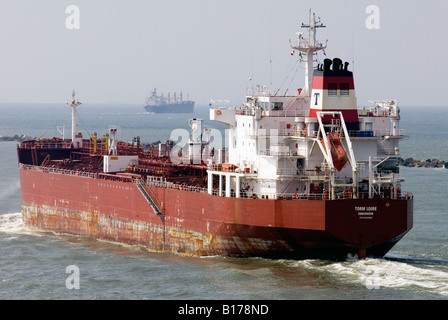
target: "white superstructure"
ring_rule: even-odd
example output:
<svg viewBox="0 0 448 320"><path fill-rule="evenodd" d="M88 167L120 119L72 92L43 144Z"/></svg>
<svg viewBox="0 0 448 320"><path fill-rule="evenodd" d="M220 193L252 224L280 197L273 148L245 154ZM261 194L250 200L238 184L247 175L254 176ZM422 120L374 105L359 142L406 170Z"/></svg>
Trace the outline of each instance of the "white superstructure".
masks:
<svg viewBox="0 0 448 320"><path fill-rule="evenodd" d="M316 29L323 26L313 15L309 25L309 39L300 34L297 44L292 44L293 48L302 51L306 56L305 89L298 89L297 95L279 96L260 86L250 92L242 106L229 108L216 106L210 107L210 119L226 125L227 152L225 159L216 157L222 153L217 151L209 163L208 170L209 192L229 197L252 197L274 199L293 197L327 197L332 199L340 197L374 197L379 194L394 197L400 192L400 178L398 172L399 140L405 136L399 128L399 109L395 101L375 102L372 108L357 108L352 72L348 71L348 63L342 64L341 59L325 59L324 64L313 67L313 54L326 46L316 40ZM219 190L213 190L213 177L219 179Z"/></svg>

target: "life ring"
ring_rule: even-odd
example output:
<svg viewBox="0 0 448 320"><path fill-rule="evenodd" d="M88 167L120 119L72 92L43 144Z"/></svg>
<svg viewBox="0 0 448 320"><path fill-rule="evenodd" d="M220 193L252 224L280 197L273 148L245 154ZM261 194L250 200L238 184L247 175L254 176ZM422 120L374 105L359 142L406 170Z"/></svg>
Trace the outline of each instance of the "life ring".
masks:
<svg viewBox="0 0 448 320"><path fill-rule="evenodd" d="M221 110L216 110L216 115L221 115L222 114Z"/></svg>
<svg viewBox="0 0 448 320"><path fill-rule="evenodd" d="M296 193L295 196L296 199L299 199L300 197L299 193Z"/></svg>

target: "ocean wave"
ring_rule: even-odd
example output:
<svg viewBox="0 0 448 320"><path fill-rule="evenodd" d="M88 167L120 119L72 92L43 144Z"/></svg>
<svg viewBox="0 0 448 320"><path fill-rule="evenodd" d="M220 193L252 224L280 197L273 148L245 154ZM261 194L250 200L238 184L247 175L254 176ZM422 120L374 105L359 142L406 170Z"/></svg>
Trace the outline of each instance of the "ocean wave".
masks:
<svg viewBox="0 0 448 320"><path fill-rule="evenodd" d="M422 292L436 294L443 296L448 296L448 269L433 268L429 260L427 265L420 264L419 266L408 263L378 259L366 259L364 260L351 260L344 262L321 263L323 261L311 260L307 260L299 262L300 266L309 269L325 273L337 274L339 279L345 282L364 285L368 289L386 289L384 288L410 290L418 294Z"/></svg>
<svg viewBox="0 0 448 320"><path fill-rule="evenodd" d="M0 232L10 234L14 234L21 233L25 232L25 226L22 220L22 215L19 211L18 213L14 213L0 214Z"/></svg>

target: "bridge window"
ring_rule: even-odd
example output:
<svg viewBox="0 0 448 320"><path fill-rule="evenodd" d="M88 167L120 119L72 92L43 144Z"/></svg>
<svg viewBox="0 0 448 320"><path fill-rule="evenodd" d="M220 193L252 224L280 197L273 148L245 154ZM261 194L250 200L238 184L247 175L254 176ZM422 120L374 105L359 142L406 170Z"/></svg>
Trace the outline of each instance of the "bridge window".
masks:
<svg viewBox="0 0 448 320"><path fill-rule="evenodd" d="M283 102L272 102L271 104L272 110L282 110L283 108Z"/></svg>
<svg viewBox="0 0 448 320"><path fill-rule="evenodd" d="M341 96L348 96L349 94L349 84L347 83L341 83L340 86L340 92Z"/></svg>
<svg viewBox="0 0 448 320"><path fill-rule="evenodd" d="M328 95L331 96L337 96L337 83L328 83Z"/></svg>

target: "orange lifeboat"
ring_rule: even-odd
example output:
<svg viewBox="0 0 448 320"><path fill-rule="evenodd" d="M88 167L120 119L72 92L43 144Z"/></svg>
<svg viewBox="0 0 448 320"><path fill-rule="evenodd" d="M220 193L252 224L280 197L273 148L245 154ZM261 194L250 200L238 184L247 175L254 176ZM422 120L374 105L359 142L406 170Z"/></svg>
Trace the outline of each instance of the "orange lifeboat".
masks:
<svg viewBox="0 0 448 320"><path fill-rule="evenodd" d="M328 132L327 134L327 138L329 142L332 159L334 167L339 171L345 166L348 161L348 157L346 152L341 142L339 134L335 132ZM325 143L324 146L325 148Z"/></svg>
<svg viewBox="0 0 448 320"><path fill-rule="evenodd" d="M222 165L222 169L225 171L233 171L237 168L239 167L235 165L230 163L223 163Z"/></svg>
<svg viewBox="0 0 448 320"><path fill-rule="evenodd" d="M348 157L346 152L341 142L339 135L335 132L329 132L327 135L329 141L333 163L335 168L339 171L344 167L348 160Z"/></svg>

